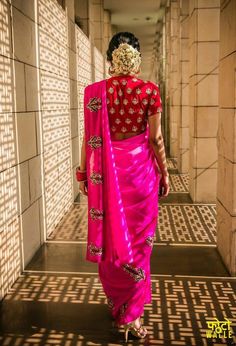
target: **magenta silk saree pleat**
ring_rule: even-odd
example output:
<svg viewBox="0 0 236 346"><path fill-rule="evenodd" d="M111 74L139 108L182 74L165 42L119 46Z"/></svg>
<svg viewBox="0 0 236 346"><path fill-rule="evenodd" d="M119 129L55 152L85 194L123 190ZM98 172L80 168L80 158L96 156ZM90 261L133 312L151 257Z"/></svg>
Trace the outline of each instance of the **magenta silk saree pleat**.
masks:
<svg viewBox="0 0 236 346"><path fill-rule="evenodd" d="M159 175L156 160L148 139L148 129L143 133L127 139L118 141L111 141L106 100L106 80L86 86L84 99L85 125L86 157L88 180L88 234L87 253L86 257L88 261L98 262L99 275L112 315L118 324L123 324L134 320L143 313L144 304L151 302L150 259L158 216L158 197Z"/></svg>

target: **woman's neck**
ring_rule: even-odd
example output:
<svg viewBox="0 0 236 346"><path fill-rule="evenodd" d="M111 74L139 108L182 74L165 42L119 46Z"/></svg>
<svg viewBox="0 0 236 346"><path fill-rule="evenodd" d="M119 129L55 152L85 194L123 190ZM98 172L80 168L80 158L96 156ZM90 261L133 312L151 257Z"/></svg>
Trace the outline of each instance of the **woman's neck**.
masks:
<svg viewBox="0 0 236 346"><path fill-rule="evenodd" d="M138 75L136 74L131 74L133 75L127 74L113 74L112 77L129 77L138 78Z"/></svg>

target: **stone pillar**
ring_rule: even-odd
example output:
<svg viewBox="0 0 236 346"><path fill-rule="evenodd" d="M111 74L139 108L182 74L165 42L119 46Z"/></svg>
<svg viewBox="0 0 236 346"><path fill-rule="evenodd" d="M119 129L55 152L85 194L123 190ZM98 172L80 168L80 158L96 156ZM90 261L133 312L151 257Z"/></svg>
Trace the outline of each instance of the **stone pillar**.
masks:
<svg viewBox="0 0 236 346"><path fill-rule="evenodd" d="M89 38L90 36L91 43L95 45L99 51L103 51L103 40L104 32L103 34L104 26L104 17L103 0L89 0L89 23L90 33Z"/></svg>
<svg viewBox="0 0 236 346"><path fill-rule="evenodd" d="M73 2L75 5L74 10L75 8L75 22L86 35L88 38L89 36L89 0L85 0L81 1L82 0L76 0L75 3ZM69 0L67 0L67 4L69 4Z"/></svg>
<svg viewBox="0 0 236 346"><path fill-rule="evenodd" d="M178 169L179 173L189 173L189 0L181 0L180 5L180 33L179 48L180 52L179 69L179 77L180 99L180 113L179 117L178 138L178 151L177 158Z"/></svg>
<svg viewBox="0 0 236 346"><path fill-rule="evenodd" d="M164 21L159 21L157 27L158 33L157 31L156 44L156 52L154 60L154 67L152 73L151 80L158 84L160 91L163 107L162 117L161 120L162 128L162 132L164 135L164 140L166 145L165 129L166 127L165 99L165 18Z"/></svg>
<svg viewBox="0 0 236 346"><path fill-rule="evenodd" d="M170 153L171 157L177 157L178 149L178 125L179 121L180 101L179 75L179 0L171 0L170 5L170 78L169 82L170 86Z"/></svg>
<svg viewBox="0 0 236 346"><path fill-rule="evenodd" d="M165 80L165 102L164 100L165 125L163 134L165 139L165 146L167 155L170 156L170 8L168 5L165 9L165 17L164 21L165 31L165 72L164 76Z"/></svg>
<svg viewBox="0 0 236 346"><path fill-rule="evenodd" d="M106 57L106 50L108 49L108 45L110 40L112 36L111 29L111 19L110 12L108 10L104 10L104 15L103 32L103 48L102 52Z"/></svg>
<svg viewBox="0 0 236 346"><path fill-rule="evenodd" d="M78 195L79 191L79 185L77 181L75 172L76 168L79 164L80 160L79 133L79 125L78 94L77 67L76 44L76 35L75 20L78 20L78 14L74 11L82 11L78 12L82 15L82 12L86 17L86 7L84 2L71 0L66 0L65 4L67 9L68 29L68 43L69 71L70 93L70 104L69 108L70 118L70 129L72 154L72 169L73 191L73 200L75 200ZM82 29L87 30L86 22L84 18L80 25Z"/></svg>
<svg viewBox="0 0 236 346"><path fill-rule="evenodd" d="M218 142L218 168L217 191L217 243L218 249L228 269L232 276L236 276L236 71L236 43L235 39L236 35L236 0L221 1L220 24L220 53L219 76L219 119Z"/></svg>
<svg viewBox="0 0 236 346"><path fill-rule="evenodd" d="M43 160L42 156L41 135L42 131L40 123L41 115L40 110L41 106L40 99L38 47L39 43L37 34L38 30L37 2L31 1L22 1L12 0L12 27L13 55L15 71L15 96L16 104L15 113L17 132L17 136L16 141L18 149L19 188L20 218L22 227L21 232L22 237L20 247L23 245L22 258L22 268L23 270L36 251L44 241L44 217L42 179L42 164ZM12 262L15 261L12 257Z"/></svg>
<svg viewBox="0 0 236 346"><path fill-rule="evenodd" d="M197 0L190 0L190 42L190 66L189 64L190 77L189 81L190 85L190 179L190 195L194 202L215 202L216 196L217 162L217 150L216 139L218 124L218 74L219 52L219 20L220 10L219 6L220 0L207 0L203 1Z"/></svg>

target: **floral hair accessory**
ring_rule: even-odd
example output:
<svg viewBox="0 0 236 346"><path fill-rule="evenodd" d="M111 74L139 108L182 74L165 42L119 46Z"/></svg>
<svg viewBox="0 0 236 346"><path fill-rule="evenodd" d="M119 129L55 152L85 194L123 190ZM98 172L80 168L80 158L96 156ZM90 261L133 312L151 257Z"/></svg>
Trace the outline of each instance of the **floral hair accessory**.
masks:
<svg viewBox="0 0 236 346"><path fill-rule="evenodd" d="M118 48L115 49L112 53L112 73L121 74L134 74L138 72L141 62L141 55L139 51L129 44L125 43L121 43Z"/></svg>

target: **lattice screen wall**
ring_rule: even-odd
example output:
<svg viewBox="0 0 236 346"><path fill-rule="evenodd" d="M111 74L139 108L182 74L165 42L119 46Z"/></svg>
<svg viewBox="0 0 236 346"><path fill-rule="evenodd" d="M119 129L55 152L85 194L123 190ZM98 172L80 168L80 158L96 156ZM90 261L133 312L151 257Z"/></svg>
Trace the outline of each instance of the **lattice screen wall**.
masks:
<svg viewBox="0 0 236 346"><path fill-rule="evenodd" d="M79 107L79 151L81 151L82 142L84 130L84 104L83 106L84 89L88 84L92 83L92 68L91 61L92 63L91 48L91 44L87 36L76 26L76 40L77 62L77 83Z"/></svg>
<svg viewBox="0 0 236 346"><path fill-rule="evenodd" d="M46 221L46 231L48 236L52 232L54 228L70 207L72 203L72 181L71 158L69 100L68 49L67 45L68 41L67 19L65 11L59 6L56 0L39 0L39 34L40 56L40 73L41 95L42 119L44 175L45 197Z"/></svg>
<svg viewBox="0 0 236 346"><path fill-rule="evenodd" d="M20 236L18 200L17 183L17 165L15 138L15 121L13 105L13 71L11 55L10 22L10 6L7 0L0 0L0 299L6 294L20 273L21 266L20 257Z"/></svg>

